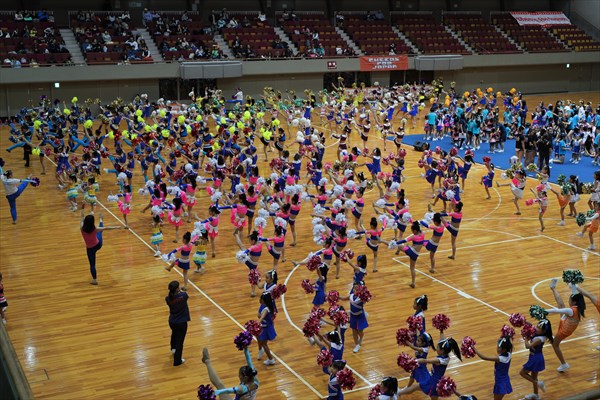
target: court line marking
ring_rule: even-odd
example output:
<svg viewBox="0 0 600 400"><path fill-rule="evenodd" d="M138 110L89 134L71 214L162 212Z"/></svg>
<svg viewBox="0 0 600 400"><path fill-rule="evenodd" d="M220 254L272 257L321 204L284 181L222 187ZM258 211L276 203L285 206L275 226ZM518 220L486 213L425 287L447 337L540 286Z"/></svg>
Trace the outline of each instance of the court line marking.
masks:
<svg viewBox="0 0 600 400"><path fill-rule="evenodd" d="M287 310L285 300L285 295L281 296L282 302L282 307L284 311L286 317L289 323L298 331L302 334L302 329L297 326L292 320ZM345 367L353 371L354 374L370 385L374 384L347 364ZM297 265L289 272L284 282L285 285L287 286L290 279L294 273L301 265ZM326 396L321 398L328 398Z"/></svg>
<svg viewBox="0 0 600 400"><path fill-rule="evenodd" d="M453 370L481 363L487 361L479 359L469 362L461 362L463 363L453 365L448 367L447 370ZM600 333L591 334L579 337L568 339L561 342L562 343L568 343L596 337L600 335ZM374 385L372 386L364 386L357 388L344 392L346 394L371 389ZM522 350L513 351L512 354L519 354L529 352L529 349L520 349ZM411 377L403 377L396 380L401 381L406 381ZM456 360L456 356L452 355L452 360ZM327 397L321 397L321 399L327 399Z"/></svg>
<svg viewBox="0 0 600 400"><path fill-rule="evenodd" d="M483 219L496 212L500 207L502 203L502 197L499 191L494 187L491 188L497 193L498 197L498 202L495 208L491 211L483 216L479 218L474 219L464 224L467 225Z"/></svg>
<svg viewBox="0 0 600 400"><path fill-rule="evenodd" d="M597 252L599 251L593 251L585 248L579 247L570 243L542 234L540 236L568 246L586 252L595 256L600 257L600 253Z"/></svg>
<svg viewBox="0 0 600 400"><path fill-rule="evenodd" d="M199 292L200 294L240 328L244 329L244 326L241 324L221 306L209 296L192 281L188 280L189 284ZM309 383L278 356L273 352L271 352L274 358L278 360L281 365L283 366L297 378L315 394L322 399L323 395L314 387ZM101 202L97 200L97 204L99 205L117 220L121 225L125 226L126 224ZM155 250L149 244L132 229L128 228L127 230L132 233L135 237L151 250ZM175 272L179 274L183 279L183 273L176 268L175 267ZM161 259L165 264L170 264L165 261ZM56 165L51 159L50 162Z"/></svg>
<svg viewBox="0 0 600 400"><path fill-rule="evenodd" d="M546 305L553 308L556 306L554 305L546 302L537 296L536 291L537 286L544 282L547 282L552 280L553 279L561 279L561 277L557 277L553 278L548 278L540 281L534 284L531 288L531 293L532 295L537 301ZM591 279L600 280L600 278L592 277L585 277L585 279Z"/></svg>

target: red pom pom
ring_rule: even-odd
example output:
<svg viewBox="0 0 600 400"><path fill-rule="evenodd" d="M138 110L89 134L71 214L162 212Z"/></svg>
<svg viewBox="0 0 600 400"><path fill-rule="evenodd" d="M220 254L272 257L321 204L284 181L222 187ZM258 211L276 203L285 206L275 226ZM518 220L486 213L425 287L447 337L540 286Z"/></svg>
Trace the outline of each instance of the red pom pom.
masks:
<svg viewBox="0 0 600 400"><path fill-rule="evenodd" d="M354 253L353 250L349 249L345 250L340 253L340 260L344 262L346 262L354 257Z"/></svg>
<svg viewBox="0 0 600 400"><path fill-rule="evenodd" d="M315 318L320 319L324 317L325 317L326 314L325 310L315 306L312 310L309 316L309 318Z"/></svg>
<svg viewBox="0 0 600 400"><path fill-rule="evenodd" d="M490 163L491 161L491 157L487 156L484 156L483 159L484 164Z"/></svg>
<svg viewBox="0 0 600 400"><path fill-rule="evenodd" d="M359 298L363 303L367 303L371 300L372 296L370 292L365 285L358 285L354 287L354 292L355 296Z"/></svg>
<svg viewBox="0 0 600 400"><path fill-rule="evenodd" d="M255 320L250 320L245 323L244 328L254 336L258 336L260 333L262 329L259 323Z"/></svg>
<svg viewBox="0 0 600 400"><path fill-rule="evenodd" d="M475 154L473 150L470 149L465 151L465 156L469 156L474 157Z"/></svg>
<svg viewBox="0 0 600 400"><path fill-rule="evenodd" d="M377 384L370 390L368 396L368 400L377 400L379 399L379 395L381 395L381 385L379 384Z"/></svg>
<svg viewBox="0 0 600 400"><path fill-rule="evenodd" d="M526 199L525 201L525 205L528 206L530 206L534 204L534 199Z"/></svg>
<svg viewBox="0 0 600 400"><path fill-rule="evenodd" d="M522 314L518 313L512 313L509 318L509 322L513 327L518 328L519 328L523 327L526 321L525 317Z"/></svg>
<svg viewBox="0 0 600 400"><path fill-rule="evenodd" d="M405 328L401 328L397 330L396 335L396 340L398 345L400 346L404 345L405 346L413 343L414 339L414 333L409 330L410 329Z"/></svg>
<svg viewBox="0 0 600 400"><path fill-rule="evenodd" d="M416 359L412 357L408 354L403 352L398 355L397 362L398 366L399 366L407 372L412 373L418 366L419 365Z"/></svg>
<svg viewBox="0 0 600 400"><path fill-rule="evenodd" d="M425 165L426 164L424 160L423 159L419 159L417 165L418 163L418 167L421 168L423 168Z"/></svg>
<svg viewBox="0 0 600 400"><path fill-rule="evenodd" d="M450 326L450 318L443 314L436 314L432 319L432 325L437 329L441 331L443 331L447 330Z"/></svg>
<svg viewBox="0 0 600 400"><path fill-rule="evenodd" d="M272 289L271 294L273 298L273 299L277 299L287 292L287 288L285 284L278 284Z"/></svg>
<svg viewBox="0 0 600 400"><path fill-rule="evenodd" d="M314 271L321 265L322 261L320 256L318 255L314 255L308 259L306 266L309 271Z"/></svg>
<svg viewBox="0 0 600 400"><path fill-rule="evenodd" d="M369 148L365 147L362 151L362 152L364 155L368 155L370 151Z"/></svg>
<svg viewBox="0 0 600 400"><path fill-rule="evenodd" d="M456 385L454 381L449 377L442 377L442 378L438 383L436 388L437 394L438 392L439 397L449 397L454 395L456 390Z"/></svg>
<svg viewBox="0 0 600 400"><path fill-rule="evenodd" d="M533 324L526 322L523 326L522 331L521 329L521 334L525 339L530 340L536 335L536 328Z"/></svg>
<svg viewBox="0 0 600 400"><path fill-rule="evenodd" d="M319 331L320 327L320 320L316 318L309 317L305 323L302 329L303 334L307 337L312 337L316 335Z"/></svg>
<svg viewBox="0 0 600 400"><path fill-rule="evenodd" d="M339 310L339 311L335 313L332 317L333 323L337 326L342 326L346 325L349 321L349 315L343 310Z"/></svg>
<svg viewBox="0 0 600 400"><path fill-rule="evenodd" d="M381 160L382 164L386 166L388 166L390 164L390 160L389 157L383 157Z"/></svg>
<svg viewBox="0 0 600 400"><path fill-rule="evenodd" d="M314 289L315 291L313 284L312 285L308 279L304 279L301 284L301 285L307 295L308 294L314 293Z"/></svg>
<svg viewBox="0 0 600 400"><path fill-rule="evenodd" d="M475 344L476 344L475 340L468 336L467 336L463 338L460 350L461 354L466 358L471 358L475 356L476 354L474 348Z"/></svg>
<svg viewBox="0 0 600 400"><path fill-rule="evenodd" d="M443 172L447 170L447 167L445 163L441 162L440 162L437 167L438 171L439 171Z"/></svg>
<svg viewBox="0 0 600 400"><path fill-rule="evenodd" d="M336 304L339 300L339 292L334 290L331 291L330 290L326 297L327 302L332 306Z"/></svg>
<svg viewBox="0 0 600 400"><path fill-rule="evenodd" d="M180 156L181 158L181 150L178 149L174 151L175 157L179 158Z"/></svg>
<svg viewBox="0 0 600 400"><path fill-rule="evenodd" d="M317 358L317 364L321 366L326 368L332 365L333 361L333 356L330 351L326 349L323 349L318 353Z"/></svg>
<svg viewBox="0 0 600 400"><path fill-rule="evenodd" d="M258 270L254 269L248 272L248 280L251 285L258 285L258 283L260 279L260 274Z"/></svg>
<svg viewBox="0 0 600 400"><path fill-rule="evenodd" d="M501 329L501 337L507 337L512 338L515 334L515 330L511 327L505 324Z"/></svg>
<svg viewBox="0 0 600 400"><path fill-rule="evenodd" d="M436 154L441 154L442 149L441 148L440 146L436 146L434 150Z"/></svg>
<svg viewBox="0 0 600 400"><path fill-rule="evenodd" d="M455 147L454 147L450 149L449 154L451 156L456 156L458 153L458 149Z"/></svg>
<svg viewBox="0 0 600 400"><path fill-rule="evenodd" d="M411 331L421 331L423 328L423 321L421 317L411 316L407 318L408 329Z"/></svg>
<svg viewBox="0 0 600 400"><path fill-rule="evenodd" d="M339 384L342 389L350 390L353 389L356 384L356 381L353 374L352 370L345 368L344 368L336 374L338 384Z"/></svg>

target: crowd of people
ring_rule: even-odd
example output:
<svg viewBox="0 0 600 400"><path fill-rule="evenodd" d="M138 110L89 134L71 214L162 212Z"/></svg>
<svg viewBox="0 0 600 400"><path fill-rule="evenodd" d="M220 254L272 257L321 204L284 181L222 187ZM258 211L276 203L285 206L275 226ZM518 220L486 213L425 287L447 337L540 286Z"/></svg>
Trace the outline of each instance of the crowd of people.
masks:
<svg viewBox="0 0 600 400"><path fill-rule="evenodd" d="M490 90L459 93L439 80L430 84L343 88L344 84L316 93L307 90L305 99L265 88L261 99L248 97L226 111L224 95L218 90L190 94L191 100L178 115L163 99L153 102L143 93L128 104L120 100L100 105L100 114L92 113L92 102L72 98L70 106L45 99L34 109L23 109L11 124L11 151L22 147L27 159L34 154L45 175L48 158L55 158L54 178L59 192L65 196L65 206L81 213L80 225L89 261L93 285L99 284L95 255L103 245L102 230L116 228L94 224L101 184L118 185L119 193L108 197L129 228L133 197L147 198L147 223L153 224L149 240L156 256L165 259L167 272L177 267L183 271L183 284L171 281L166 302L170 308L171 344L175 366L181 365L189 312L187 304L190 273L210 273L209 261L217 256L215 242L227 241L239 248L236 259L248 267L249 296L258 297L258 360L271 367L277 363L270 349L277 334L275 327L276 302L283 292L276 273L283 262L307 266L305 292L314 293L312 314L304 330L309 343L328 350L333 360L325 369L329 399L343 399L340 371L344 371L345 331L351 329L354 354L367 344L369 286L378 284L379 255L406 254L410 269L407 285L417 289L415 267L425 255L430 273L436 273L437 248L449 246L453 261L457 253L456 241L466 206L461 199L470 170L484 143L489 143L489 152L505 151L503 144L510 137L517 139L511 189L516 199L523 195L524 169L535 160L517 145L522 135L560 143L554 162L561 162L560 152L593 134L588 154L597 163L600 120L600 110L587 103L558 102L552 105L539 104L531 115L521 95L514 88L503 93ZM462 358L458 342L442 333L437 341L426 327L425 311L432 308L424 294L414 297L414 317L422 322L412 328L418 368L413 371L409 385L401 390L395 377L383 378L378 399L391 399L420 390L435 400L452 352ZM558 307L546 311L562 315L554 340L550 318L541 318L526 346L531 352L520 375L534 386L527 399L538 399L547 386L537 375L545 369L542 346L550 341L560 361L559 373L570 369L559 343L574 332L585 313L585 295L598 307L598 301L584 289L571 285L573 292L566 305L552 281L551 287ZM431 190L428 209L422 217L415 215L403 184L406 150L402 143L408 123L414 127L419 116L425 118L426 140L431 143L451 135L455 148L426 150L417 162L423 170L423 186ZM248 344L242 344L247 364L240 369L240 385L228 389L218 378L207 349L203 356L210 380L221 397L236 394L237 398L254 398L259 387ZM513 349L512 336L502 335L492 357L475 350L481 359L495 362L494 400L512 392L509 373ZM600 171L588 187L590 198L580 233L589 232L590 250L594 250L594 236L600 224ZM297 218L301 214L311 214L311 226L314 248L304 259L290 260L285 249L299 244ZM550 203L549 164L540 152L539 183L533 190L541 221ZM341 269L352 268L352 290L332 300L327 288L328 279L342 279ZM16 199L26 186L7 172L2 176L16 224ZM493 159L485 154L481 162L488 171L481 182L488 196L495 179ZM579 186L563 183L557 198L561 207L572 195L565 188L579 192ZM234 230L233 240L218 233L225 213ZM368 251L353 258L353 239L365 241ZM364 193L372 188L380 197L370 204L365 202ZM332 152L337 161L325 161L327 143L333 140ZM269 163L270 172L260 171L259 158ZM455 394L465 399L476 399L459 391ZM326 303L335 303L335 309L327 311ZM442 238L447 230L450 243Z"/></svg>

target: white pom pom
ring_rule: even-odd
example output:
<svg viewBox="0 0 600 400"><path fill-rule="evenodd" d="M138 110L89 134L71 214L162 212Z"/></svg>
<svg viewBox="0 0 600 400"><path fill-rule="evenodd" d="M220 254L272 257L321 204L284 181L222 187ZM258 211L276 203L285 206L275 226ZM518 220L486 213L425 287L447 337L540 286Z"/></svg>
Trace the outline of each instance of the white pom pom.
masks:
<svg viewBox="0 0 600 400"><path fill-rule="evenodd" d="M149 180L145 183L145 187L149 188L153 188L155 186L155 182L151 180Z"/></svg>
<svg viewBox="0 0 600 400"><path fill-rule="evenodd" d="M397 191L400 187L400 183L398 182L393 182L390 186L390 191Z"/></svg>
<svg viewBox="0 0 600 400"><path fill-rule="evenodd" d="M301 200L304 201L309 201L310 199L310 194L306 192L302 191L304 192L301 192Z"/></svg>
<svg viewBox="0 0 600 400"><path fill-rule="evenodd" d="M242 165L247 166L252 165L253 161L251 158L246 158L242 163Z"/></svg>
<svg viewBox="0 0 600 400"><path fill-rule="evenodd" d="M292 120L292 126L297 127L299 124L299 120L295 118L295 119Z"/></svg>
<svg viewBox="0 0 600 400"><path fill-rule="evenodd" d="M326 210L326 209L318 204L314 206L313 213L317 215L322 215Z"/></svg>
<svg viewBox="0 0 600 400"><path fill-rule="evenodd" d="M502 173L501 176L502 179L504 180L508 178L506 173Z"/></svg>
<svg viewBox="0 0 600 400"><path fill-rule="evenodd" d="M145 188L139 188L138 190L138 194L143 195L141 196L145 196L149 194L148 190Z"/></svg>
<svg viewBox="0 0 600 400"><path fill-rule="evenodd" d="M296 142L301 143L303 143L305 139L305 136L300 132L298 132L296 136Z"/></svg>
<svg viewBox="0 0 600 400"><path fill-rule="evenodd" d="M447 190L445 193L446 198L449 200L455 199L454 198L455 194L453 190Z"/></svg>
<svg viewBox="0 0 600 400"><path fill-rule="evenodd" d="M343 223L347 221L346 216L342 213L338 213L336 216L335 220L338 222Z"/></svg>
<svg viewBox="0 0 600 400"><path fill-rule="evenodd" d="M271 213L275 213L275 212L279 211L280 207L279 204L275 203L273 203L269 205L269 210Z"/></svg>
<svg viewBox="0 0 600 400"><path fill-rule="evenodd" d="M347 231L347 236L349 239L353 239L356 238L357 234L357 231L354 229L350 229L348 230Z"/></svg>
<svg viewBox="0 0 600 400"><path fill-rule="evenodd" d="M315 237L323 235L326 231L326 229L324 225L318 224L313 227L313 236L315 236Z"/></svg>
<svg viewBox="0 0 600 400"><path fill-rule="evenodd" d="M269 218L269 215L270 217L269 211L266 210L261 208L261 209L258 210L257 214L259 218Z"/></svg>
<svg viewBox="0 0 600 400"><path fill-rule="evenodd" d="M194 229L191 233L192 237L197 237L201 236L203 232L197 229Z"/></svg>
<svg viewBox="0 0 600 400"><path fill-rule="evenodd" d="M323 224L322 223L322 218L318 217L316 217L312 219L312 223L313 227L317 225Z"/></svg>
<svg viewBox="0 0 600 400"><path fill-rule="evenodd" d="M108 195L107 200L109 202L117 202L119 197L120 196L114 195Z"/></svg>
<svg viewBox="0 0 600 400"><path fill-rule="evenodd" d="M334 200L332 204L333 208L338 209L340 209L342 206L343 205L341 200L339 199L335 199L337 200Z"/></svg>
<svg viewBox="0 0 600 400"><path fill-rule="evenodd" d="M171 186L167 187L167 193L171 195L178 196L181 191L180 187L176 186Z"/></svg>
<svg viewBox="0 0 600 400"><path fill-rule="evenodd" d="M271 181L276 182L278 180L279 176L278 174L273 172L274 173L271 173L270 177Z"/></svg>
<svg viewBox="0 0 600 400"><path fill-rule="evenodd" d="M379 208L384 208L386 206L386 202L385 199L380 199L376 201L374 205Z"/></svg>
<svg viewBox="0 0 600 400"><path fill-rule="evenodd" d="M355 202L351 200L347 200L344 204L344 207L348 210L350 210L354 208L355 206Z"/></svg>
<svg viewBox="0 0 600 400"><path fill-rule="evenodd" d="M349 190L353 190L355 189L357 185L356 184L353 180L348 180L345 185L345 189ZM346 170L344 173L345 176L346 174L347 173L345 172L350 171L351 174L353 172L350 170Z"/></svg>
<svg viewBox="0 0 600 400"><path fill-rule="evenodd" d="M324 238L321 236L315 236L313 239L313 240L316 244L321 246L325 244L325 238Z"/></svg>
<svg viewBox="0 0 600 400"><path fill-rule="evenodd" d="M258 217L254 219L254 223L255 227L264 229L267 225L267 221L266 219L261 217Z"/></svg>
<svg viewBox="0 0 600 400"><path fill-rule="evenodd" d="M257 184L263 185L265 184L265 180L262 176L257 179Z"/></svg>
<svg viewBox="0 0 600 400"><path fill-rule="evenodd" d="M249 256L245 251L241 250L236 253L236 258L238 262L243 264L251 258Z"/></svg>
<svg viewBox="0 0 600 400"><path fill-rule="evenodd" d="M428 225L432 223L432 221L434 213L432 212L427 212L429 213L425 213L423 220L423 221L427 223Z"/></svg>
<svg viewBox="0 0 600 400"><path fill-rule="evenodd" d="M391 249L397 249L399 245L398 244L396 241L392 240L390 240L388 244L388 248Z"/></svg>
<svg viewBox="0 0 600 400"><path fill-rule="evenodd" d="M328 183L328 179L326 178L321 178L318 183L318 186L323 187L321 186L326 186Z"/></svg>
<svg viewBox="0 0 600 400"><path fill-rule="evenodd" d="M190 163L186 163L184 167L185 171L188 173L192 172L193 170L193 165Z"/></svg>
<svg viewBox="0 0 600 400"><path fill-rule="evenodd" d="M193 90L189 92L188 95L190 98L194 98L194 94L195 95Z"/></svg>
<svg viewBox="0 0 600 400"><path fill-rule="evenodd" d="M287 221L284 219L280 217L277 217L274 222L274 225L277 226L281 226L282 228L286 228L287 226Z"/></svg>
<svg viewBox="0 0 600 400"><path fill-rule="evenodd" d="M386 215L382 214L377 217L378 222L382 224L383 224L385 220L386 222Z"/></svg>
<svg viewBox="0 0 600 400"><path fill-rule="evenodd" d="M394 218L387 216L386 217L386 227L394 227L396 222Z"/></svg>
<svg viewBox="0 0 600 400"><path fill-rule="evenodd" d="M161 207L157 206L153 206L151 209L151 211L154 216L159 215L163 213L163 209Z"/></svg>
<svg viewBox="0 0 600 400"><path fill-rule="evenodd" d="M412 215L409 213L407 212L402 215L402 220L407 223L411 221L412 219Z"/></svg>
<svg viewBox="0 0 600 400"><path fill-rule="evenodd" d="M245 189L244 184L240 183L235 186L235 192L236 194L240 194L244 193Z"/></svg>
<svg viewBox="0 0 600 400"><path fill-rule="evenodd" d="M297 192L297 190L295 186L293 185L291 186L286 186L284 189L284 194L288 196L292 196L296 194Z"/></svg>
<svg viewBox="0 0 600 400"><path fill-rule="evenodd" d="M211 201L216 202L221 199L222 195L222 194L219 190L215 191L211 197Z"/></svg>
<svg viewBox="0 0 600 400"><path fill-rule="evenodd" d="M118 181L125 182L127 181L127 176L124 172L120 172L117 177Z"/></svg>
<svg viewBox="0 0 600 400"><path fill-rule="evenodd" d="M333 194L335 197L339 197L340 196L344 193L344 189L343 187L339 185L335 185L333 189Z"/></svg>
<svg viewBox="0 0 600 400"><path fill-rule="evenodd" d="M194 226L195 230L205 230L204 222L203 224L201 221L198 221L194 223Z"/></svg>
<svg viewBox="0 0 600 400"><path fill-rule="evenodd" d="M196 183L199 184L205 184L206 182L206 178L205 178L201 176L197 176L196 179Z"/></svg>
<svg viewBox="0 0 600 400"><path fill-rule="evenodd" d="M171 254L164 254L162 255L162 259L166 262L171 263L175 261L176 261L176 257L175 253Z"/></svg>

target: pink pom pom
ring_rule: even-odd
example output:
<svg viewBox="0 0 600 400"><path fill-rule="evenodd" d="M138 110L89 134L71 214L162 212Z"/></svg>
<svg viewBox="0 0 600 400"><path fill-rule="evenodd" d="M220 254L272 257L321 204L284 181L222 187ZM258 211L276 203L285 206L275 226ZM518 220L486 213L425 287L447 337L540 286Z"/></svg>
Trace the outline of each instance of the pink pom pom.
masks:
<svg viewBox="0 0 600 400"><path fill-rule="evenodd" d="M313 318L320 319L324 317L325 317L326 313L325 310L315 306L312 310L309 316L309 318Z"/></svg>
<svg viewBox="0 0 600 400"><path fill-rule="evenodd" d="M406 353L403 352L398 355L397 362L398 366L399 366L406 371L406 372L411 373L417 368L419 364L418 364L417 360Z"/></svg>
<svg viewBox="0 0 600 400"><path fill-rule="evenodd" d="M450 326L450 318L443 314L436 314L432 319L432 325L437 329L443 332L443 331L447 330Z"/></svg>
<svg viewBox="0 0 600 400"><path fill-rule="evenodd" d="M349 321L349 317L348 313L343 310L339 309L336 313L333 314L331 318L336 326L342 326L346 325Z"/></svg>
<svg viewBox="0 0 600 400"><path fill-rule="evenodd" d="M461 354L466 358L471 358L475 356L476 355L474 347L476 343L475 340L468 336L467 336L463 338L460 350Z"/></svg>
<svg viewBox="0 0 600 400"><path fill-rule="evenodd" d="M258 283L260 279L260 274L258 270L254 269L248 272L248 280L251 285L258 285Z"/></svg>
<svg viewBox="0 0 600 400"><path fill-rule="evenodd" d="M521 329L521 334L525 339L530 340L536 335L536 328L533 324L526 322L523 326L522 331Z"/></svg>
<svg viewBox="0 0 600 400"><path fill-rule="evenodd" d="M339 300L339 292L334 290L331 291L330 290L326 297L327 302L332 306L336 304Z"/></svg>
<svg viewBox="0 0 600 400"><path fill-rule="evenodd" d="M401 158L405 158L407 153L405 149L401 148L398 152L398 157Z"/></svg>
<svg viewBox="0 0 600 400"><path fill-rule="evenodd" d="M214 390L210 384L206 385L200 385L197 390L197 395L199 400L216 400L216 395Z"/></svg>
<svg viewBox="0 0 600 400"><path fill-rule="evenodd" d="M255 320L250 320L245 323L244 328L254 336L258 336L260 333L262 329L259 323Z"/></svg>
<svg viewBox="0 0 600 400"><path fill-rule="evenodd" d="M540 192L545 191L546 186L544 184L540 184L535 187L537 188L535 188L537 192Z"/></svg>
<svg viewBox="0 0 600 400"><path fill-rule="evenodd" d="M501 329L501 337L507 337L512 338L515 334L515 330L511 327L505 324Z"/></svg>
<svg viewBox="0 0 600 400"><path fill-rule="evenodd" d="M362 150L362 152L364 155L368 155L370 151L370 149L366 147Z"/></svg>
<svg viewBox="0 0 600 400"><path fill-rule="evenodd" d="M534 204L534 199L526 199L525 201L525 205L528 206L530 206Z"/></svg>
<svg viewBox="0 0 600 400"><path fill-rule="evenodd" d="M401 328L397 330L396 335L396 340L398 345L400 346L404 345L405 346L411 344L414 340L414 333L409 330L410 329L405 328Z"/></svg>
<svg viewBox="0 0 600 400"><path fill-rule="evenodd" d="M509 322L513 327L518 328L519 328L523 327L526 321L525 317L522 314L518 313L512 313L509 318Z"/></svg>
<svg viewBox="0 0 600 400"><path fill-rule="evenodd" d="M318 353L317 358L317 364L323 367L327 368L332 365L333 361L333 356L330 351L326 349L323 349Z"/></svg>
<svg viewBox="0 0 600 400"><path fill-rule="evenodd" d="M465 156L469 156L474 157L475 154L473 150L470 149L465 151Z"/></svg>
<svg viewBox="0 0 600 400"><path fill-rule="evenodd" d="M386 166L388 166L390 164L390 160L389 157L383 157L381 160L382 164Z"/></svg>
<svg viewBox="0 0 600 400"><path fill-rule="evenodd" d="M273 299L277 299L287 292L287 286L284 284L278 284L272 289L271 294L273 298Z"/></svg>
<svg viewBox="0 0 600 400"><path fill-rule="evenodd" d="M436 388L437 394L438 392L439 397L449 397L454 395L456 390L456 385L454 381L449 377L442 377L442 378L438 383Z"/></svg>
<svg viewBox="0 0 600 400"><path fill-rule="evenodd" d="M365 285L358 285L354 287L354 293L363 303L367 303L371 300L372 296L370 292Z"/></svg>
<svg viewBox="0 0 600 400"><path fill-rule="evenodd" d="M301 285L307 295L308 294L314 293L314 286L312 285L308 279L304 279L301 284Z"/></svg>
<svg viewBox="0 0 600 400"><path fill-rule="evenodd" d="M458 153L458 149L455 147L454 147L450 149L449 154L452 157L457 155Z"/></svg>
<svg viewBox="0 0 600 400"><path fill-rule="evenodd" d="M340 260L344 262L346 262L354 257L354 253L353 250L349 249L347 250L345 250L340 253Z"/></svg>
<svg viewBox="0 0 600 400"><path fill-rule="evenodd" d="M307 337L312 337L316 335L319 331L320 327L320 320L316 318L309 317L305 323L302 329L303 334Z"/></svg>
<svg viewBox="0 0 600 400"><path fill-rule="evenodd" d="M421 331L423 328L423 321L421 317L419 317L411 316L407 318L408 329L411 331Z"/></svg>
<svg viewBox="0 0 600 400"><path fill-rule="evenodd" d="M483 159L484 164L487 164L491 162L491 157L487 156L484 156Z"/></svg>
<svg viewBox="0 0 600 400"><path fill-rule="evenodd" d="M441 154L442 149L441 148L440 146L436 146L434 150L436 154Z"/></svg>
<svg viewBox="0 0 600 400"><path fill-rule="evenodd" d="M352 370L345 368L344 368L336 374L338 384L339 384L342 389L349 390L353 389L356 384L356 381L353 374Z"/></svg>
<svg viewBox="0 0 600 400"><path fill-rule="evenodd" d="M419 159L417 163L419 168L423 168L425 165L426 164L424 160L420 159Z"/></svg>
<svg viewBox="0 0 600 400"><path fill-rule="evenodd" d="M318 255L314 255L308 259L306 266L309 271L314 271L321 265L322 261L320 256Z"/></svg>
<svg viewBox="0 0 600 400"><path fill-rule="evenodd" d="M378 400L380 395L381 395L381 385L379 384L377 384L370 390L368 396L368 400Z"/></svg>

